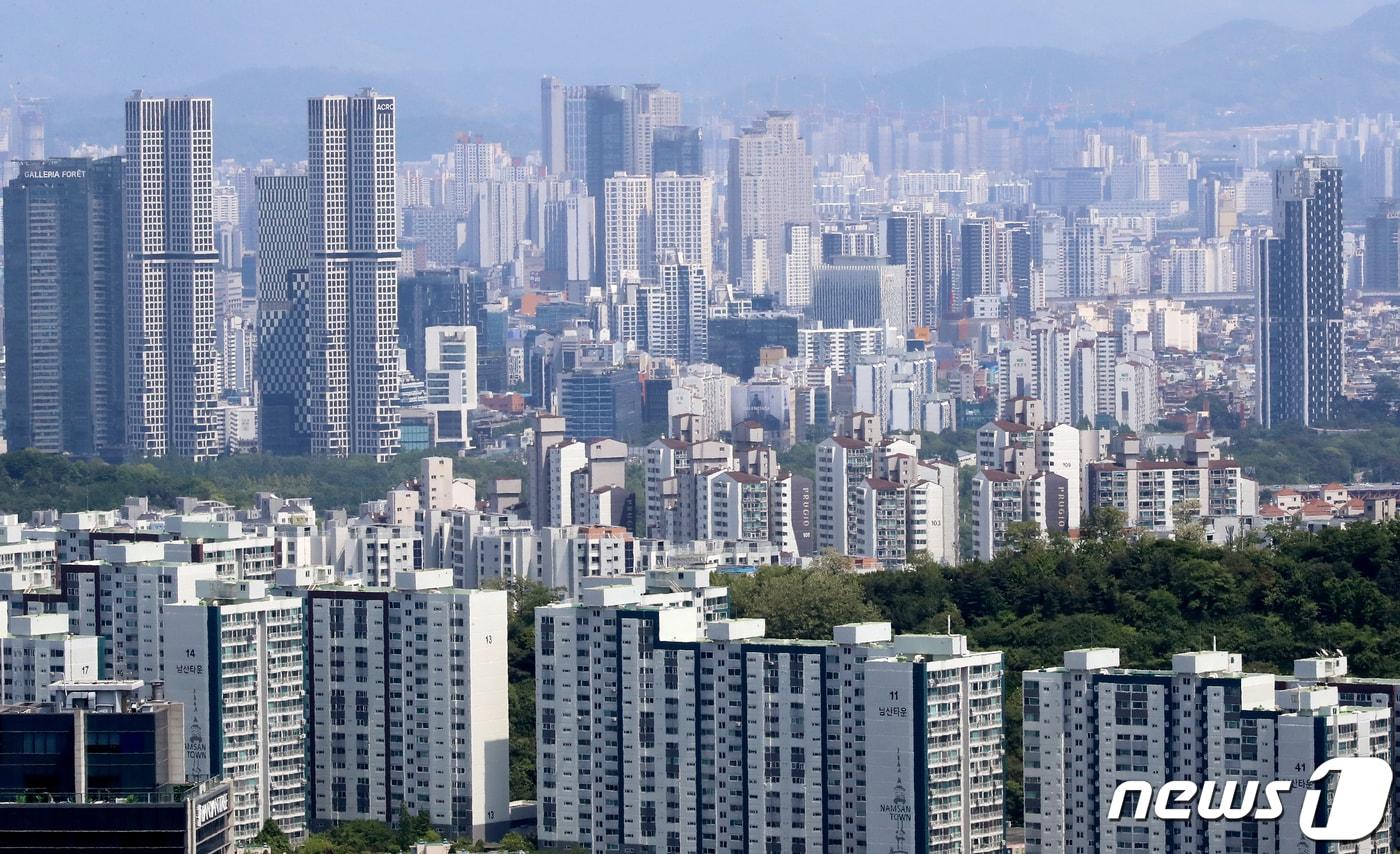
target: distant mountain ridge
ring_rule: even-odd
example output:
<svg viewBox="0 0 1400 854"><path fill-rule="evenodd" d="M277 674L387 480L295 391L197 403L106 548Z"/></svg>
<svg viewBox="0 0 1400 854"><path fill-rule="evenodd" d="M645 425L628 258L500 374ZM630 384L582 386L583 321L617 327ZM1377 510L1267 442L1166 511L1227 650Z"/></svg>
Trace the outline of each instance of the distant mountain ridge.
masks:
<svg viewBox="0 0 1400 854"><path fill-rule="evenodd" d="M1373 8L1346 25L1319 32L1300 31L1261 20L1239 19L1210 29L1170 47L1123 56L1041 47L989 47L943 51L898 70L861 74L847 67L828 74L750 80L734 48L716 47L708 71L689 62L655 70L650 78L684 92L690 113L742 117L769 107L860 110L877 103L886 112L922 112L971 106L997 113L1032 113L1065 106L1083 118L1131 111L1159 116L1175 127L1220 126L1296 121L1368 112L1400 111L1400 2ZM538 145L536 80L527 75L444 70L442 74L389 75L320 68L258 68L231 72L182 88L181 93L214 96L217 157L298 159L305 156L305 98L316 94L353 91L370 84L399 98L400 159L420 159L447 150L456 131L474 130L504 141L519 155ZM122 90L95 96L52 97L49 135L60 144L120 141ZM802 47L784 42L773 50L791 52ZM839 57L829 38L820 49Z"/></svg>
<svg viewBox="0 0 1400 854"><path fill-rule="evenodd" d="M816 103L853 110L875 101L893 110L927 111L950 105L978 105L995 111L1034 112L1053 106L1074 105L1083 116L1137 110L1161 115L1176 125L1215 125L1295 121L1360 112L1400 111L1400 5L1378 6L1345 26L1319 32L1299 31L1261 20L1243 19L1223 24L1168 48L1127 57L1108 57L1048 48L984 48L946 52L903 70L861 78L794 81L785 88L794 106Z"/></svg>

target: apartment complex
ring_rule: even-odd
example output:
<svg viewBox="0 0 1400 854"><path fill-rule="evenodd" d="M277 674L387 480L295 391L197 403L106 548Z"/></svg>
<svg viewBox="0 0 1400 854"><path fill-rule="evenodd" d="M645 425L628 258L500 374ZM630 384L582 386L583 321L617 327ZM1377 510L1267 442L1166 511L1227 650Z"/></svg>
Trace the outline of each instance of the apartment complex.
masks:
<svg viewBox="0 0 1400 854"><path fill-rule="evenodd" d="M677 852L862 850L888 840L907 839L913 851L1000 852L1002 844L1001 653L969 653L961 636L892 637L888 623L838 625L830 642L765 639L763 620L707 620L703 608L689 593L647 594L628 584L585 589L578 600L536 610L539 837L544 844ZM874 803L898 805L894 810L870 808Z"/></svg>

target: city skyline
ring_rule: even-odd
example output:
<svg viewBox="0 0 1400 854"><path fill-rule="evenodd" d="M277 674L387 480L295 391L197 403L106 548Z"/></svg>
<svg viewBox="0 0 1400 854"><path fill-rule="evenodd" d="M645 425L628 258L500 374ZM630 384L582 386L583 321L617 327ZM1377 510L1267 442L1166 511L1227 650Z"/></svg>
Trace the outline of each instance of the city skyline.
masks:
<svg viewBox="0 0 1400 854"><path fill-rule="evenodd" d="M170 9L96 9L59 30L49 10L26 9L29 37L0 63L0 366L0 849L449 854L450 850L954 854L1391 852L1400 789L1400 260L1400 4L1185 0L1175 7L996 0L981 6L775 4L450 6L435 2ZM80 64L95 30L112 49Z"/></svg>
<svg viewBox="0 0 1400 854"><path fill-rule="evenodd" d="M1014 2L1008 14L994 6L940 8L946 18L909 14L909 9L874 12L869 33L791 30L806 18L780 5L758 24L739 26L740 17L691 12L683 25L687 31L721 28L710 44L723 52L718 58L698 49L692 57L658 54L643 63L520 65L506 38L491 43L503 55L471 65L433 66L421 44L395 44L392 50L366 45L353 28L306 45L295 41L275 51L266 31L244 45L269 45L267 54L220 51L204 41L173 39L178 27L150 28L122 15L89 28L29 14L39 35L0 57L0 67L21 95L52 99L54 128L69 146L110 133L119 119L103 115L99 105L125 88L111 84L117 68L97 74L95 58L118 55L99 50L79 65L53 66L53 61L115 31L127 34L115 43L145 46L120 60L130 83L172 94L208 94L225 103L228 123L220 156L287 155L298 147L284 132L267 137L268 128L295 129L299 99L319 92L354 91L370 83L397 93L410 120L403 150L415 157L430 148L432 136L472 126L520 145L537 145L537 116L531 91L542 73L569 79L642 79L685 90L709 112L724 109L745 113L826 103L852 111L863 107L873 86L898 103L921 91L933 94L923 108L976 104L1044 108L1085 98L1083 110L1091 116L1144 106L1160 112L1178 102L1189 109L1228 108L1230 103L1199 104L1188 90L1160 104L1148 105L1144 99L1202 63L1224 63L1200 78L1235 86L1242 72L1220 45L1303 46L1349 77L1330 85L1349 92L1384 67L1359 65L1371 40L1399 25L1393 9L1370 0L1349 0L1317 9L1312 3L1251 0L1226 4L1200 2L1192 15L1135 9L1055 12L1041 4ZM851 38L865 38L870 54L859 62L832 68L800 45L815 41L848 50ZM1328 103L1321 85L1297 90L1306 99L1267 119L1300 119ZM1046 62L1056 63L1065 88L1027 98ZM203 46L185 62L167 62L132 74L150 55L184 54L196 41ZM1090 93L1106 74L1128 82L1097 105ZM509 9L477 11L504 17L495 29L528 38ZM219 23L189 19L183 5L163 19L218 30ZM1126 56L1145 58L1162 66L1112 68L1102 65ZM77 80L35 70L80 67L94 71ZM1336 28L1350 47L1329 52L1328 28ZM362 58L348 65L336 39L352 44ZM173 67L207 69L201 75L172 77L162 71ZM992 92L971 96L979 76L996 82ZM595 15L595 44L615 38ZM287 63L287 55L307 56L325 50L321 61ZM357 18L354 6L347 15L330 16L332 27ZM575 29L558 28L554 41L576 38ZM424 86L424 75L449 81L445 87ZM1253 89L1237 91L1235 101L1258 98ZM1019 38L1005 37L1009 25L1026 27ZM1285 106L1287 101L1257 101L1266 109ZM1123 39L1124 32L1139 32L1152 40ZM1149 27L1141 24L1142 14L1160 14ZM911 24L936 28L914 36ZM559 47L554 56L584 56ZM1375 21L1355 20L1370 10ZM298 11L278 8L278 18ZM1369 98L1389 97L1378 89Z"/></svg>

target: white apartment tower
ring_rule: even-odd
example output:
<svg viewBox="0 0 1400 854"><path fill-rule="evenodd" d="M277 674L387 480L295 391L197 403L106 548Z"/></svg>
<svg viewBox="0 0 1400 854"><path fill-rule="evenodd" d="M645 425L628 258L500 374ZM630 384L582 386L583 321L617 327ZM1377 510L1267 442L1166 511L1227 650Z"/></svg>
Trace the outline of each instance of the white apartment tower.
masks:
<svg viewBox="0 0 1400 854"><path fill-rule="evenodd" d="M962 637L892 637L888 622L838 625L831 640L767 640L763 620L706 620L700 604L679 594L647 595L629 584L583 589L580 600L536 609L537 732L539 788L538 837L544 845L610 850L698 852L761 851L865 851L904 838L908 851L1000 852L1002 843L1001 653L967 653Z"/></svg>
<svg viewBox="0 0 1400 854"><path fill-rule="evenodd" d="M874 450L870 442L842 436L834 436L818 444L816 450L816 482L814 486L815 542L818 549L830 549L840 554L851 554L853 517L857 507L855 490L867 478L872 477Z"/></svg>
<svg viewBox="0 0 1400 854"><path fill-rule="evenodd" d="M307 735L310 761L307 796L311 820L320 824L356 820L395 821L402 804L413 813L424 812L442 831L475 839L495 839L508 827L509 769L506 636L507 592L454 589L450 569L397 572L393 587L318 587L304 592L307 621Z"/></svg>
<svg viewBox="0 0 1400 854"><path fill-rule="evenodd" d="M604 262L605 284L610 288L620 287L625 280L654 280L656 272L655 229L652 194L652 180L648 177L618 173L604 180Z"/></svg>
<svg viewBox="0 0 1400 854"><path fill-rule="evenodd" d="M811 304L814 266L820 255L819 237L815 236L811 223L790 224L784 229L785 249L781 296L782 305L795 308L803 308Z"/></svg>
<svg viewBox="0 0 1400 854"><path fill-rule="evenodd" d="M1003 850L1005 753L1003 727L1004 662L1001 651L970 652L965 635L896 635L889 653L865 661L865 766L879 771L868 774L864 797L869 851L891 841L896 851L923 852L959 851L968 854L992 854Z"/></svg>
<svg viewBox="0 0 1400 854"><path fill-rule="evenodd" d="M672 172L657 174L653 179L655 235L654 247L659 259L664 258L667 252L674 252L687 264L693 267L702 267L708 272L713 270L713 236L712 229L713 179L707 176L682 176Z"/></svg>
<svg viewBox="0 0 1400 854"><path fill-rule="evenodd" d="M309 388L312 453L336 456L363 454L385 461L397 452L399 444L397 345L398 218L396 207L395 99L367 89L356 95L312 98L308 104L310 255L308 292Z"/></svg>
<svg viewBox="0 0 1400 854"><path fill-rule="evenodd" d="M216 455L223 444L215 417L216 382L214 277L218 256L214 243L212 208L212 100L205 98L146 98L138 91L126 100L126 151L124 185L124 232L126 291L125 351L127 410L127 445L133 454L145 457L178 456L204 460Z"/></svg>
<svg viewBox="0 0 1400 854"><path fill-rule="evenodd" d="M100 652L101 638L91 635L78 635L70 632L70 615L65 613L12 615L0 607L0 706L51 702L53 682L97 679L103 674Z"/></svg>
<svg viewBox="0 0 1400 854"><path fill-rule="evenodd" d="M757 283L783 282L785 229L788 224L812 222L815 217L813 203L813 162L800 135L796 116L788 112L770 111L730 141L729 172L727 195L730 235L729 280L737 286L742 282L751 292L760 293Z"/></svg>
<svg viewBox="0 0 1400 854"><path fill-rule="evenodd" d="M680 125L682 107L680 93L652 84L636 84L628 87L623 106L624 145L623 162L625 170L632 175L650 176L653 172L652 151L656 128Z"/></svg>
<svg viewBox="0 0 1400 854"><path fill-rule="evenodd" d="M1324 760L1339 756L1374 756L1390 760L1390 708L1350 708L1340 705L1337 686L1310 684L1279 688L1279 676L1242 671L1240 655L1218 650L1175 654L1170 670L1121 669L1119 649L1099 648L1066 651L1063 666L1023 673L1026 849L1030 854L1094 854L1125 851L1255 852L1346 851L1367 854L1390 850L1388 820L1378 835L1340 848L1302 838L1298 821L1304 783ZM1165 821L1140 808L1148 786L1154 792L1171 780L1215 781L1217 786L1290 780L1296 783L1281 799L1284 815L1276 821L1232 820L1205 822L1194 811L1189 819ZM1140 788L1127 796L1119 819L1109 818L1115 791L1124 783Z"/></svg>
<svg viewBox="0 0 1400 854"><path fill-rule="evenodd" d="M659 327L652 318L653 330L661 332L662 336L649 335L649 352L654 356L671 356L686 364L703 363L708 359L709 281L707 267L677 261L676 257L667 257L659 267L660 281L663 302Z"/></svg>
<svg viewBox="0 0 1400 854"><path fill-rule="evenodd" d="M232 786L231 839L237 844L247 843L270 818L292 839L301 838L305 829L304 623L302 602L299 598L267 596L265 582L201 582L198 600L164 606L163 656L167 696L185 705L186 768L191 780L222 774Z"/></svg>

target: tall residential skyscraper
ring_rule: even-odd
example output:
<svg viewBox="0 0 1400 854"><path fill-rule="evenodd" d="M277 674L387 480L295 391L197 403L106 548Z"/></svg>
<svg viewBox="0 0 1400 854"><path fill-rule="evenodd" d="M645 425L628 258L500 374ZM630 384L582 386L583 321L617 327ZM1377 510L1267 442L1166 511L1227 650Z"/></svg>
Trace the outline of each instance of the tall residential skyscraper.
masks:
<svg viewBox="0 0 1400 854"><path fill-rule="evenodd" d="M293 455L310 453L310 429L307 402L307 288L309 257L308 177L302 176L268 176L256 178L258 247L256 270L258 305L258 336L256 370L258 379L260 432L263 451L275 454Z"/></svg>
<svg viewBox="0 0 1400 854"><path fill-rule="evenodd" d="M310 765L306 798L313 821L336 822L359 819L393 822L402 804L414 813L425 812L435 826L471 838L494 838L509 827L509 785L505 591L453 589L451 569L396 572L392 587L322 587L305 592L308 680L307 731Z"/></svg>
<svg viewBox="0 0 1400 854"><path fill-rule="evenodd" d="M566 150L565 114L566 88L559 79L551 76L544 76L541 81L541 151L545 166L550 174L559 175L567 170Z"/></svg>
<svg viewBox="0 0 1400 854"><path fill-rule="evenodd" d="M1343 278L1342 173L1334 157L1300 156L1294 167L1276 170L1274 190L1274 236L1260 241L1260 324L1258 356L1259 417L1265 427L1290 422L1312 425L1329 421L1341 392L1343 368Z"/></svg>
<svg viewBox="0 0 1400 854"><path fill-rule="evenodd" d="M902 265L905 276L905 315L911 325L932 325L925 320L932 305L932 293L928 290L921 236L921 214L916 211L895 210L883 216L882 230L884 253L892 264Z"/></svg>
<svg viewBox="0 0 1400 854"><path fill-rule="evenodd" d="M500 162L508 157L501 143L487 141L478 136L460 134L454 145L452 155L453 160L452 205L456 213L461 214L474 209L476 191L482 184L502 178Z"/></svg>
<svg viewBox="0 0 1400 854"><path fill-rule="evenodd" d="M197 583L196 599L163 605L164 631L160 639L168 696L185 704L186 767L192 780L222 774L233 786L230 834L236 843L246 844L269 819L296 841L304 835L306 813L305 634L306 626L303 602L299 598L267 595L264 581L226 582L208 581Z"/></svg>
<svg viewBox="0 0 1400 854"><path fill-rule="evenodd" d="M989 218L969 218L961 224L961 297L965 300L978 296L999 295L996 243L997 222Z"/></svg>
<svg viewBox="0 0 1400 854"><path fill-rule="evenodd" d="M1032 293L1032 238L1029 226L1024 222L1009 222L1002 224L998 231L998 254L1000 278L1005 287L1011 317L1033 319L1036 299Z"/></svg>
<svg viewBox="0 0 1400 854"><path fill-rule="evenodd" d="M308 111L310 251L308 309L308 385L312 453L331 455L364 454L386 461L399 447L397 348L397 248L395 100L367 89L356 95L311 98Z"/></svg>
<svg viewBox="0 0 1400 854"><path fill-rule="evenodd" d="M812 172L813 164L800 135L797 118L790 112L771 111L730 141L729 178L727 191L729 239L729 275L731 282L753 288L755 282L782 282L784 271L785 225L814 221ZM760 261L765 269L756 272L750 267ZM756 240L761 251L752 251Z"/></svg>
<svg viewBox="0 0 1400 854"><path fill-rule="evenodd" d="M132 453L150 458L172 454L201 460L216 455L222 444L221 425L215 425L216 382L214 277L218 256L214 243L212 212L212 100L205 98L146 98L138 91L125 102L126 134L124 179L125 337L127 445Z"/></svg>
<svg viewBox="0 0 1400 854"><path fill-rule="evenodd" d="M626 278L654 280L656 272L655 225L652 203L652 180L647 177L618 173L604 181L604 282L610 287L618 287Z"/></svg>
<svg viewBox="0 0 1400 854"><path fill-rule="evenodd" d="M20 162L18 177L4 189L6 409L5 422L7 447L85 454L119 451L125 444L123 351L122 160L115 156L95 161L80 157Z"/></svg>
<svg viewBox="0 0 1400 854"><path fill-rule="evenodd" d="M686 264L695 267L703 267L708 273L713 267L713 239L712 230L713 180L707 176L693 175L679 175L673 172L655 175L653 180L655 231L655 250L659 257L670 250L678 253Z"/></svg>
<svg viewBox="0 0 1400 854"><path fill-rule="evenodd" d="M673 255L664 258L659 268L660 280L664 304L662 325L670 345L662 353L660 348L649 350L653 356L670 355L685 363L707 362L708 358L708 267L681 262ZM649 346L655 348L658 342L652 341Z"/></svg>
<svg viewBox="0 0 1400 854"><path fill-rule="evenodd" d="M1190 810L1185 818L1167 820L1150 813L1142 799L1152 790L1171 780L1211 781L1228 795L1239 787L1276 780L1306 780L1327 760L1341 756L1387 756L1391 753L1390 710L1367 695L1354 706L1343 702L1339 688L1312 680L1280 689L1277 674L1243 671L1241 655L1220 650L1185 652L1173 656L1169 670L1124 669L1118 648L1089 648L1065 651L1062 666L1022 673L1026 851L1030 854L1097 854L1104 851L1258 852L1389 851L1390 816L1375 837L1340 846L1304 838L1299 829L1306 787L1295 785L1278 798L1282 815L1267 821L1244 816L1208 821ZM1322 658L1296 661L1294 673L1301 676L1337 660ZM1120 786L1126 787L1122 815L1113 819L1109 809Z"/></svg>
<svg viewBox="0 0 1400 854"><path fill-rule="evenodd" d="M780 299L783 305L795 308L803 308L811 304L814 265L820 256L820 243L810 223L786 225L785 232L784 275L781 288Z"/></svg>
<svg viewBox="0 0 1400 854"><path fill-rule="evenodd" d="M1108 294L1108 255L1106 230L1103 224L1082 216L1066 227L1065 278L1068 296L1084 299L1102 297Z"/></svg>
<svg viewBox="0 0 1400 854"><path fill-rule="evenodd" d="M963 635L893 637L888 622L836 625L829 640L776 641L765 637L764 620L707 620L703 588L652 594L621 584L585 588L576 600L535 610L540 803L536 833L542 844L562 848L698 852L783 851L997 852L1003 845L1002 653L970 651Z"/></svg>
<svg viewBox="0 0 1400 854"><path fill-rule="evenodd" d="M637 84L629 87L624 112L624 131L626 138L626 149L623 166L629 173L639 175L651 175L653 171L653 141L656 128L678 126L681 122L681 99L679 93L662 88L655 84Z"/></svg>

